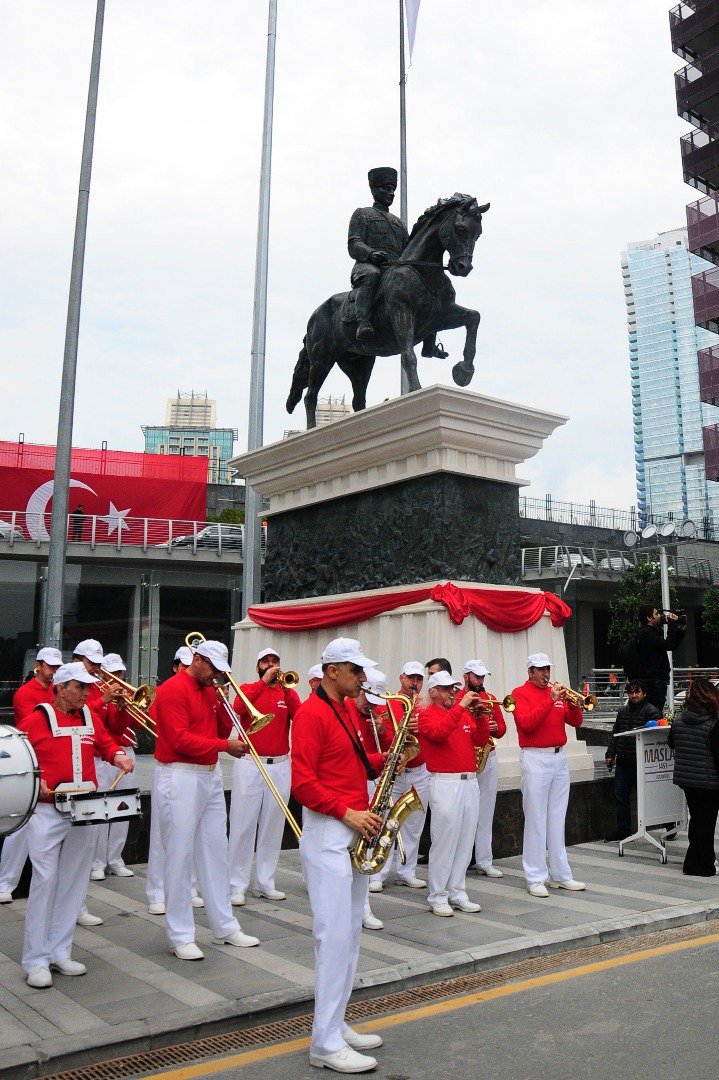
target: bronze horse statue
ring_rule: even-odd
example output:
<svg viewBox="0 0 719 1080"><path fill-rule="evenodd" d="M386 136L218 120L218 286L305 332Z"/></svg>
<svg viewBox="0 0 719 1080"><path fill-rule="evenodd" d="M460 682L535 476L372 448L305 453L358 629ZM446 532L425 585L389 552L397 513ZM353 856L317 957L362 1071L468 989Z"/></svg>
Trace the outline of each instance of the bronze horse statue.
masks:
<svg viewBox="0 0 719 1080"><path fill-rule="evenodd" d="M410 391L420 389L414 346L421 341L427 342L439 331L466 326L466 337L462 360L453 366L452 375L456 385L467 386L473 375L480 313L455 303L455 291L445 271L462 278L471 272L474 246L482 231L482 217L491 204L479 205L474 197L457 193L447 199L440 200L421 215L414 226L401 257L384 271L379 286L372 318L374 337L361 342L357 340L352 293L338 293L326 300L310 317L304 342L296 364L286 407L290 414L304 395L308 429L314 427L318 393L335 362L351 380L353 391L353 411L366 408L366 392L376 356L390 356L399 352ZM448 265L443 267L444 251L449 255Z"/></svg>

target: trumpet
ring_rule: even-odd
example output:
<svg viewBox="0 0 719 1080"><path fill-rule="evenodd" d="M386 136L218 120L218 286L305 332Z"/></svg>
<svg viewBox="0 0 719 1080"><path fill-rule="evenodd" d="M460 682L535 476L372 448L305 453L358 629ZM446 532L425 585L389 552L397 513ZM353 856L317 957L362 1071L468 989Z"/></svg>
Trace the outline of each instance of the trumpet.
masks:
<svg viewBox="0 0 719 1080"><path fill-rule="evenodd" d="M592 694L583 695L582 693L562 684L556 684L561 692L561 696L572 704L581 708L586 711L592 711L595 707L597 703L597 699L596 695Z"/></svg>
<svg viewBox="0 0 719 1080"><path fill-rule="evenodd" d="M298 842L301 838L301 830L289 807L269 775L263 762L248 737L269 724L275 718L273 713L261 714L243 692L231 673L227 673L227 681L245 706L252 717L252 722L245 730L230 703L225 687L218 682L213 682L214 689L239 738L246 743L248 751L270 792L291 828ZM206 639L201 633L195 632L186 636L186 645L192 649Z"/></svg>
<svg viewBox="0 0 719 1080"><path fill-rule="evenodd" d="M497 704L501 705L502 709L507 712L514 712L516 705L515 699L512 694L508 694L501 700L488 693L487 698L481 698L474 703L468 711L472 712L475 715L480 712L491 713Z"/></svg>
<svg viewBox="0 0 719 1080"><path fill-rule="evenodd" d="M292 670L289 670L284 672L280 671L278 674L277 679L284 689L295 688L299 682L299 677L298 673Z"/></svg>
<svg viewBox="0 0 719 1080"><path fill-rule="evenodd" d="M136 688L113 673L101 667L100 672L102 678L97 685L101 693L109 693L137 724L155 738L157 734L153 718L149 715L148 710L155 701L156 689L149 684L142 684ZM128 732L137 746L133 730L128 727Z"/></svg>

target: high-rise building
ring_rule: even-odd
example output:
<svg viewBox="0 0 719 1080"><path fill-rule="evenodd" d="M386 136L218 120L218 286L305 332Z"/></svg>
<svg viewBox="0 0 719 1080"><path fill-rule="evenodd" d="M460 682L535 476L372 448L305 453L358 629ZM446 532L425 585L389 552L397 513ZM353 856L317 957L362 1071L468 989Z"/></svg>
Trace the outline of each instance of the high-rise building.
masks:
<svg viewBox="0 0 719 1080"><path fill-rule="evenodd" d="M233 446L238 437L238 429L220 428L216 426L216 401L207 397L206 391L184 394L178 391L176 398L167 401L165 426L142 426L146 453L174 455L183 455L208 458L208 484L230 483L232 478L229 473L228 464L233 455Z"/></svg>
<svg viewBox="0 0 719 1080"><path fill-rule="evenodd" d="M700 400L697 350L710 347L716 340L715 335L695 325L691 278L709 265L688 250L686 228L660 233L654 240L629 244L621 257L628 322L638 513L642 526L652 518L660 520L690 518L711 534L713 526L719 527L719 486L706 481L702 426L719 421L719 409Z"/></svg>

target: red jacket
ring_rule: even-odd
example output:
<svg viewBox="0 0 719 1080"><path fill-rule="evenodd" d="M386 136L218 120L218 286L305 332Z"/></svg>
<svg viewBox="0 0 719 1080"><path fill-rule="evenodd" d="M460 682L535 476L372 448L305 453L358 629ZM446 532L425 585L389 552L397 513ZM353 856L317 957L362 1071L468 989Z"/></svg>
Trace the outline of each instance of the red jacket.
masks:
<svg viewBox="0 0 719 1080"><path fill-rule="evenodd" d="M546 748L565 745L567 741L566 724L575 727L581 726L583 715L581 708L563 701L552 701L550 687L540 688L529 681L511 692L517 702L513 715L518 734L519 748Z"/></svg>
<svg viewBox="0 0 719 1080"><path fill-rule="evenodd" d="M348 809L366 810L368 806L367 773L355 747L329 704L320 698L315 691L298 709L293 722L292 747L292 790L299 803L318 813L342 819ZM358 733L350 711L343 705L333 700L332 704L352 732ZM368 759L377 776L381 770L384 758L365 745Z"/></svg>
<svg viewBox="0 0 719 1080"><path fill-rule="evenodd" d="M265 727L251 736L250 741L260 756L282 756L289 753L289 740L290 724L301 703L298 694L292 689L285 689L280 685L269 686L260 678L254 683L241 685L241 690L252 704L263 714L274 713L274 719ZM234 699L233 707L244 729L249 728L252 718L246 706L238 695Z"/></svg>
<svg viewBox="0 0 719 1080"><path fill-rule="evenodd" d="M158 761L165 763L176 761L195 764L212 765L217 763L220 751L226 751L229 737L232 731L232 723L220 703L214 687L203 687L185 670L181 670L159 687L153 709L157 730L155 757Z"/></svg>
<svg viewBox="0 0 719 1080"><path fill-rule="evenodd" d="M38 705L31 713L27 714L18 725L19 729L26 732L36 752L42 777L51 791L61 783L71 783L73 779L72 756L72 745L70 737L57 737L53 735L47 715ZM94 759L96 753L111 764L121 747L107 738L107 732L102 728L99 744L92 734L81 735L81 753L82 779L97 784ZM78 727L80 720L79 713L68 715L56 710L58 726L64 728ZM53 795L45 797L42 801L53 802Z"/></svg>
<svg viewBox="0 0 719 1080"><path fill-rule="evenodd" d="M14 717L16 725L40 703L53 704L54 696L54 689L52 685L48 688L44 687L34 675L33 677L20 686L13 696L13 703Z"/></svg>
<svg viewBox="0 0 719 1080"><path fill-rule="evenodd" d="M431 704L419 715L419 730L426 757L427 768L431 772L462 773L475 773L477 768L475 748L486 745L489 734L488 720L484 715L476 719L456 701L449 711L436 704Z"/></svg>

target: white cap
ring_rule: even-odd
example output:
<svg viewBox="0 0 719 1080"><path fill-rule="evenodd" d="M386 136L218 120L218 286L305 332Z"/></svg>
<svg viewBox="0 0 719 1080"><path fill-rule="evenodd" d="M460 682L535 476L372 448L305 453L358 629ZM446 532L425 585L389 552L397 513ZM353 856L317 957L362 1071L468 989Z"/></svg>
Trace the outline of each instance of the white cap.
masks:
<svg viewBox="0 0 719 1080"><path fill-rule="evenodd" d="M527 659L527 668L534 667L542 668L551 666L551 661L547 654L540 652L529 655Z"/></svg>
<svg viewBox="0 0 719 1080"><path fill-rule="evenodd" d="M403 666L401 674L407 676L418 675L424 678L425 674L424 665L418 661L409 661Z"/></svg>
<svg viewBox="0 0 719 1080"><path fill-rule="evenodd" d="M97 663L101 664L103 661L103 650L100 642L95 639L84 639L73 649L73 656L83 656L92 663Z"/></svg>
<svg viewBox="0 0 719 1080"><path fill-rule="evenodd" d="M104 656L103 661L103 665L104 669L111 673L126 670L126 666L120 655L115 653L109 653Z"/></svg>
<svg viewBox="0 0 719 1080"><path fill-rule="evenodd" d="M338 638L332 640L326 647L322 655L322 664L339 663L350 663L363 668L372 668L377 666L375 661L369 659L363 655L359 641L354 639Z"/></svg>
<svg viewBox="0 0 719 1080"><path fill-rule="evenodd" d="M322 679L323 675L322 666L321 664L315 664L308 670L307 677L308 681L312 679Z"/></svg>
<svg viewBox="0 0 719 1080"><path fill-rule="evenodd" d="M258 662L268 656L276 656L279 661L280 655L276 649L269 647L260 650L257 656L257 662Z"/></svg>
<svg viewBox="0 0 719 1080"><path fill-rule="evenodd" d="M376 667L372 669L367 681L363 685L367 701L374 705L386 704L385 700L381 695L387 694L388 688L388 680L385 674Z"/></svg>
<svg viewBox="0 0 719 1080"><path fill-rule="evenodd" d="M436 687L455 687L455 678L448 672L441 670L431 675L427 684L427 689L429 690Z"/></svg>
<svg viewBox="0 0 719 1080"><path fill-rule="evenodd" d="M89 673L81 662L73 662L60 666L53 676L53 685L63 684L73 681L77 681L87 684L93 684L100 681Z"/></svg>
<svg viewBox="0 0 719 1080"><path fill-rule="evenodd" d="M465 664L463 670L464 674L472 673L479 677L483 677L491 674L486 667L483 660L479 659L470 659Z"/></svg>
<svg viewBox="0 0 719 1080"><path fill-rule="evenodd" d="M44 662L50 666L59 666L63 664L63 659L60 650L50 647L44 647L39 650L36 657L36 661Z"/></svg>
<svg viewBox="0 0 719 1080"><path fill-rule="evenodd" d="M200 643L195 649L195 653L208 659L217 670L226 673L230 671L231 667L229 663L228 649L224 643L213 640L207 640Z"/></svg>
<svg viewBox="0 0 719 1080"><path fill-rule="evenodd" d="M188 668L192 661L192 650L187 646L180 646L177 650L173 658L174 661L178 661Z"/></svg>

